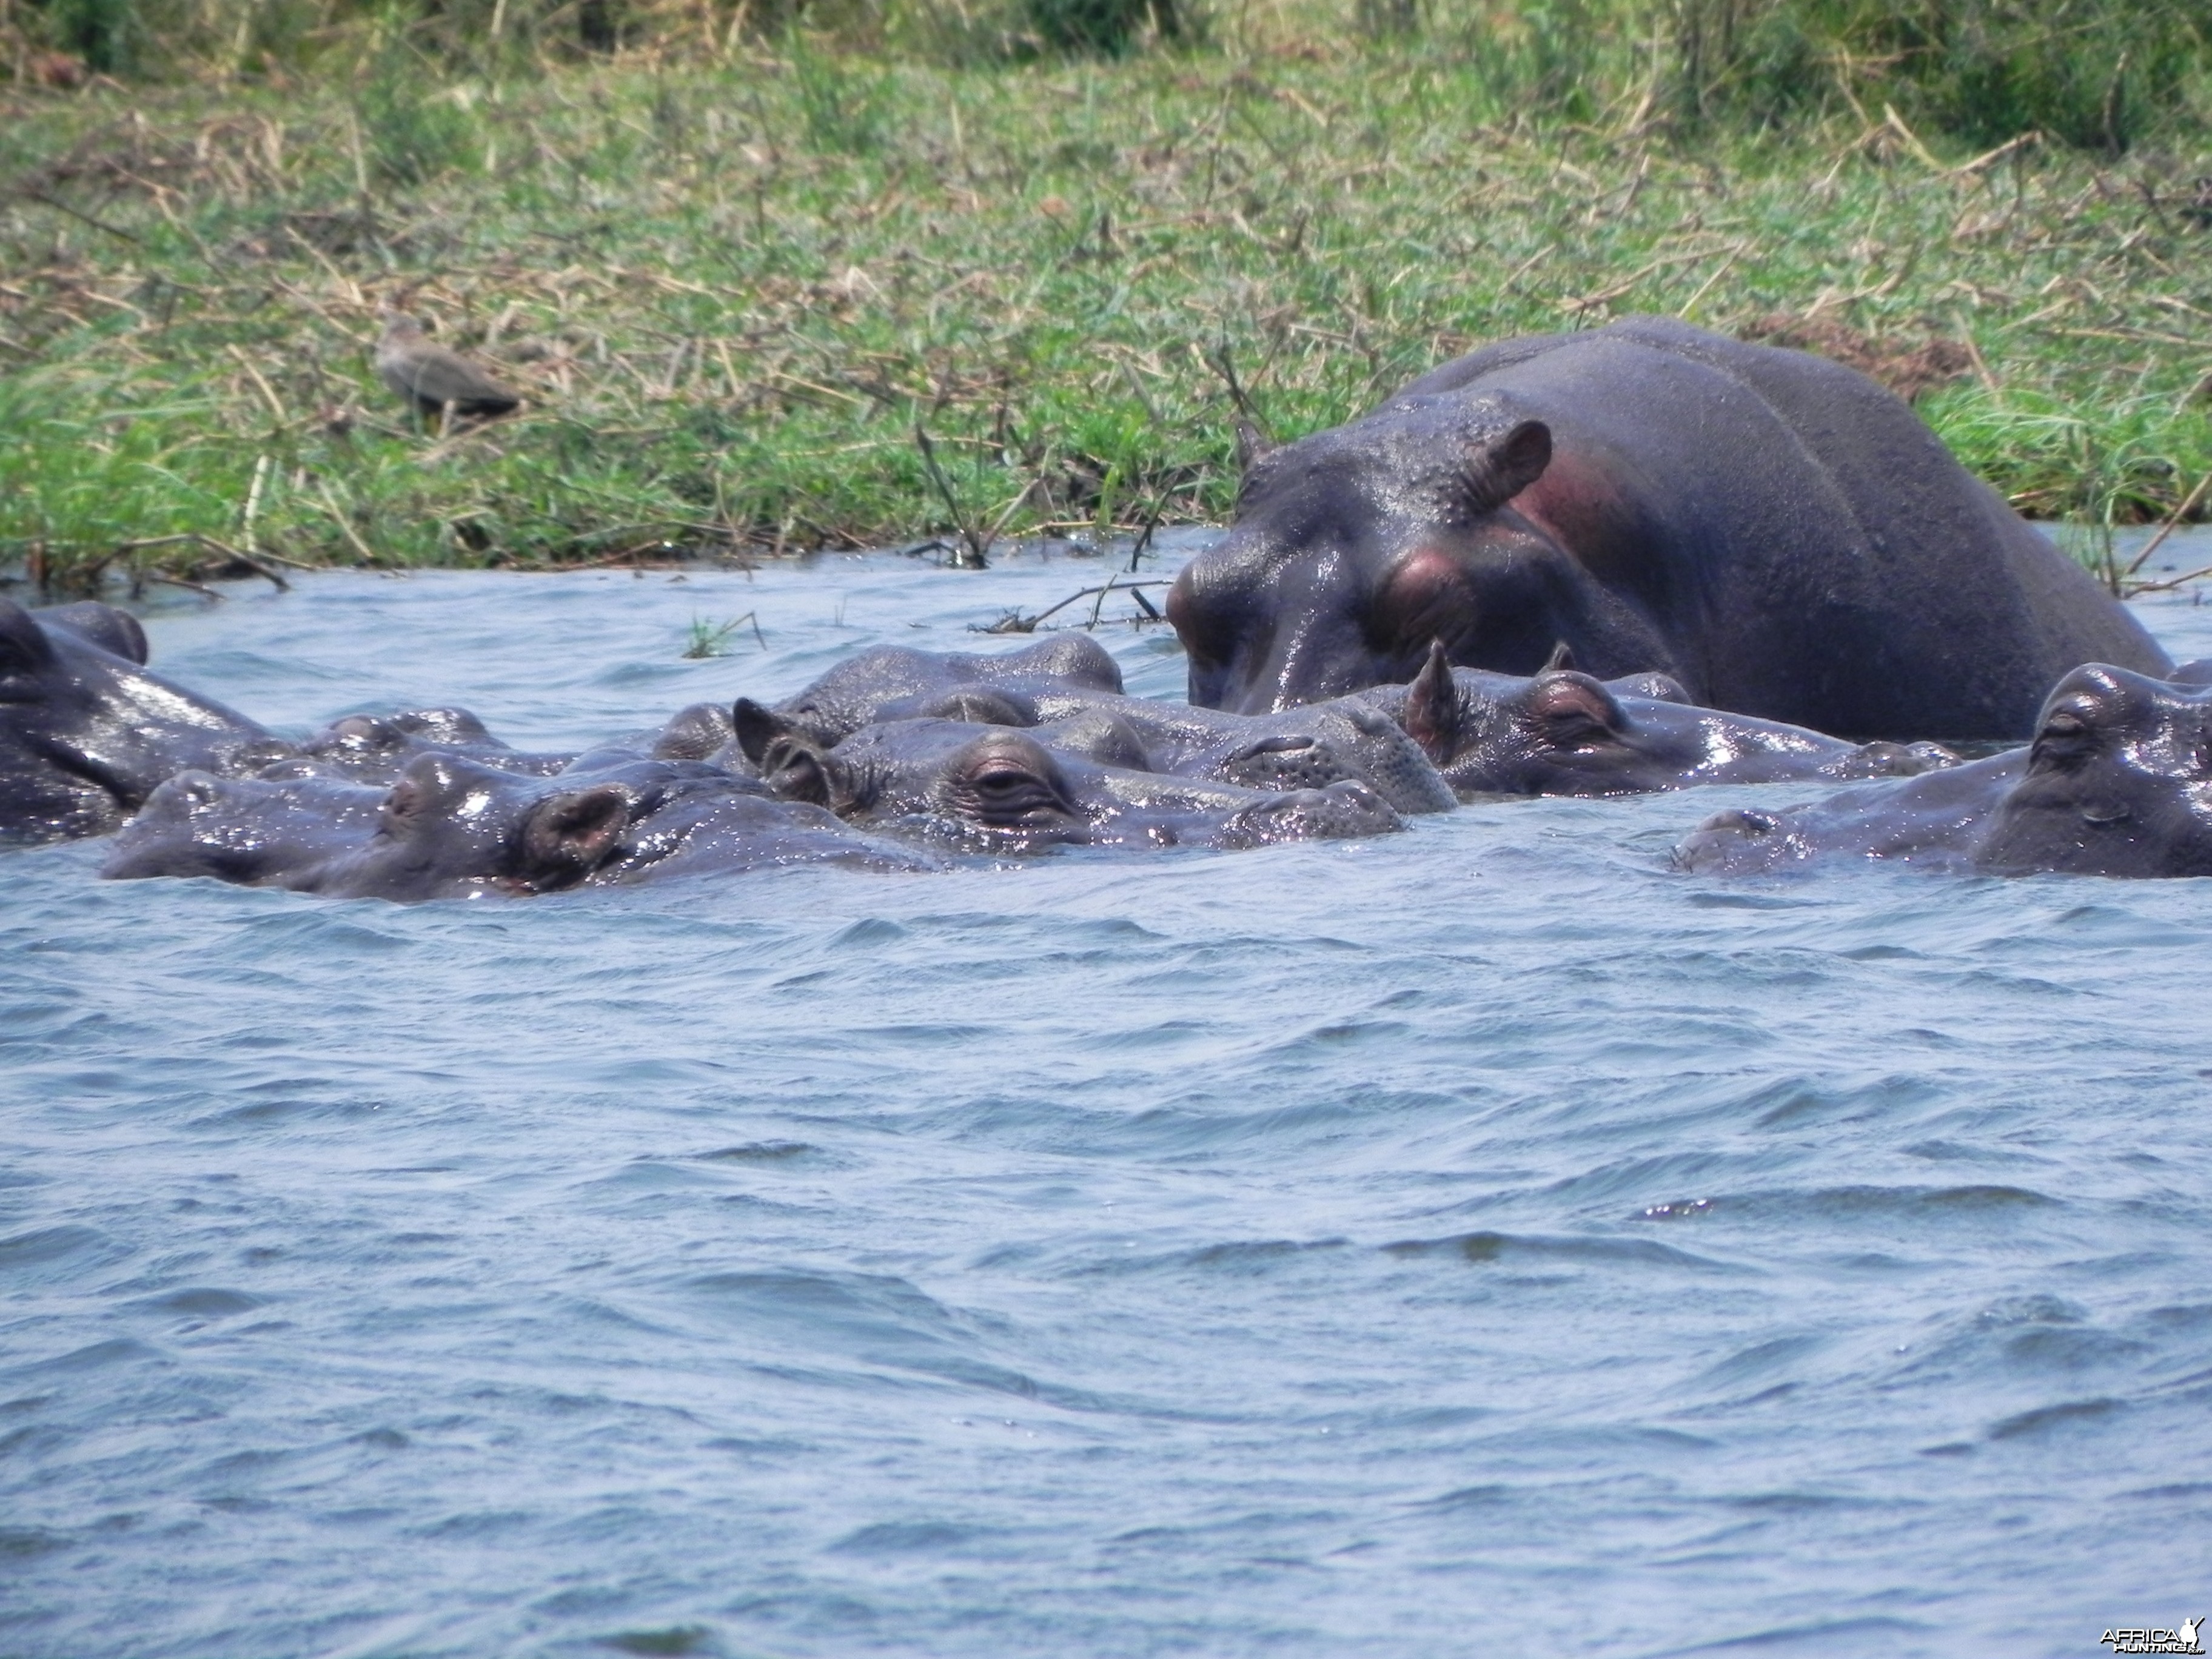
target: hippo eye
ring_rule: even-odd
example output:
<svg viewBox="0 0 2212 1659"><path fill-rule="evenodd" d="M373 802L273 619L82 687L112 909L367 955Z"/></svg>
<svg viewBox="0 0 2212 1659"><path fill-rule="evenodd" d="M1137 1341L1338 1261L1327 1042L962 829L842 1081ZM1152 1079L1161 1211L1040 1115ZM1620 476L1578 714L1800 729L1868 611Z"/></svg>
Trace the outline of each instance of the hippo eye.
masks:
<svg viewBox="0 0 2212 1659"><path fill-rule="evenodd" d="M1455 641L1462 635L1474 604L1465 573L1456 560L1439 550L1425 549L1404 560L1387 578L1373 611L1374 624L1379 635L1378 643L1425 650L1432 640Z"/></svg>
<svg viewBox="0 0 2212 1659"><path fill-rule="evenodd" d="M387 793L381 813L382 826L388 830L404 830L410 827L422 814L425 805L422 787L412 778L402 778Z"/></svg>
<svg viewBox="0 0 2212 1659"><path fill-rule="evenodd" d="M1620 723L1619 709L1601 687L1581 675L1561 674L1540 676L1531 693L1527 713L1549 742L1563 748L1608 739L1617 732Z"/></svg>
<svg viewBox="0 0 2212 1659"><path fill-rule="evenodd" d="M1048 780L1017 763L1003 761L981 769L965 779L966 791L974 811L985 823L1000 827L1017 827L1042 817L1065 817L1072 811L1060 793Z"/></svg>
<svg viewBox="0 0 2212 1659"><path fill-rule="evenodd" d="M2096 748L2097 731L2084 708L2063 704L2047 714L2033 741L2030 759L2062 764L2086 759Z"/></svg>

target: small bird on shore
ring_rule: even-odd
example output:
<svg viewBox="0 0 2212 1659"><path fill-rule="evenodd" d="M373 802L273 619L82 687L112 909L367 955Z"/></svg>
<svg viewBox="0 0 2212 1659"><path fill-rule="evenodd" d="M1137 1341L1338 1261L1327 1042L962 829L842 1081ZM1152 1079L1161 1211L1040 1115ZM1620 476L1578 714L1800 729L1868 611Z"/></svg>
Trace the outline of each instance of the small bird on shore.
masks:
<svg viewBox="0 0 2212 1659"><path fill-rule="evenodd" d="M387 309L383 314L385 325L375 349L374 362L378 375L394 393L409 400L425 418L442 416L449 410L453 415L478 420L510 413L520 405L521 395L468 359L426 338L421 321L409 313Z"/></svg>

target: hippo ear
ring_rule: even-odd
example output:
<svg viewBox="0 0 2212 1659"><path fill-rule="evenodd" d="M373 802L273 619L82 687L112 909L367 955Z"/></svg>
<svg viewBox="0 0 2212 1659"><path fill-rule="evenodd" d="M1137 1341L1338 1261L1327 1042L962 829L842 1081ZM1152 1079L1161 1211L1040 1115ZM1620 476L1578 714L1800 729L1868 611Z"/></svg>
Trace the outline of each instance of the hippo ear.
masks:
<svg viewBox="0 0 2212 1659"><path fill-rule="evenodd" d="M732 723L739 749L756 767L761 767L769 747L780 738L795 734L799 728L787 717L749 698L738 698L732 708Z"/></svg>
<svg viewBox="0 0 2212 1659"><path fill-rule="evenodd" d="M1540 672L1548 672L1574 670L1577 665L1571 649L1564 639L1558 641Z"/></svg>
<svg viewBox="0 0 2212 1659"><path fill-rule="evenodd" d="M400 737L417 737L428 742L445 744L486 743L492 741L489 731L473 712L459 707L402 710L387 717L390 726Z"/></svg>
<svg viewBox="0 0 2212 1659"><path fill-rule="evenodd" d="M759 764L763 781L776 797L836 810L838 805L830 760L823 750L805 736L795 734L778 738L768 746Z"/></svg>
<svg viewBox="0 0 2212 1659"><path fill-rule="evenodd" d="M0 597L0 674L26 672L42 666L52 659L53 647L31 613L13 601Z"/></svg>
<svg viewBox="0 0 2212 1659"><path fill-rule="evenodd" d="M1468 457L1466 477L1468 510L1479 514L1504 505L1539 479L1552 461L1553 442L1549 428L1540 420L1522 421L1502 435L1475 445Z"/></svg>
<svg viewBox="0 0 2212 1659"><path fill-rule="evenodd" d="M34 615L44 626L60 626L111 653L143 666L149 661L149 647L143 628L137 618L118 608L94 601L85 601L40 611Z"/></svg>
<svg viewBox="0 0 2212 1659"><path fill-rule="evenodd" d="M1255 465L1280 446L1266 437L1249 420L1239 420L1236 430L1236 457L1240 472L1249 471Z"/></svg>
<svg viewBox="0 0 2212 1659"><path fill-rule="evenodd" d="M1523 705L1527 717L1540 729L1550 741L1569 746L1589 740L1599 733L1620 733L1626 725L1625 712L1604 684L1576 671L1564 671L1533 677Z"/></svg>
<svg viewBox="0 0 2212 1659"><path fill-rule="evenodd" d="M665 760L706 760L728 744L735 735L732 714L718 704L700 703L689 706L670 718L657 734L651 751L653 758Z"/></svg>
<svg viewBox="0 0 2212 1659"><path fill-rule="evenodd" d="M554 795L537 804L526 821L521 839L524 878L539 891L569 885L586 876L609 856L630 820L631 802L623 790L609 784Z"/></svg>
<svg viewBox="0 0 2212 1659"><path fill-rule="evenodd" d="M1450 759L1459 744L1462 712L1457 688L1441 640L1432 641L1427 659L1409 686L1401 721L1407 733L1436 764L1442 765Z"/></svg>

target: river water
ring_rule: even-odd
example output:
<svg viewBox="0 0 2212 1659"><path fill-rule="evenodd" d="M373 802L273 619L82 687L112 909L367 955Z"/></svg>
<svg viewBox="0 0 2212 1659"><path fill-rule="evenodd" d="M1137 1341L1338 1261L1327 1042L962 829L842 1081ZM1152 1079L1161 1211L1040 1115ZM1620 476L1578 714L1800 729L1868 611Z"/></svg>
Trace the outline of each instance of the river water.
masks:
<svg viewBox="0 0 2212 1659"><path fill-rule="evenodd" d="M1079 854L916 878L808 868L656 889L404 908L184 883L96 883L97 845L0 854L0 1652L11 1656L962 1655L2089 1655L2104 1631L2212 1612L2212 884L1947 878L1878 868L1730 886L1667 873L1666 848L1707 812L1803 788L1474 806L1385 840L1226 854ZM153 619L156 666L283 727L364 708L465 702L518 744L581 744L708 696L782 696L862 643L996 649L967 628L1098 580L1098 561L1032 556L974 574L883 555L726 574L324 576ZM1138 692L1180 694L1172 635L1117 623L1101 630ZM2169 597L2143 612L2178 656L2212 655L2212 610ZM713 659L683 658L690 628L751 615Z"/></svg>

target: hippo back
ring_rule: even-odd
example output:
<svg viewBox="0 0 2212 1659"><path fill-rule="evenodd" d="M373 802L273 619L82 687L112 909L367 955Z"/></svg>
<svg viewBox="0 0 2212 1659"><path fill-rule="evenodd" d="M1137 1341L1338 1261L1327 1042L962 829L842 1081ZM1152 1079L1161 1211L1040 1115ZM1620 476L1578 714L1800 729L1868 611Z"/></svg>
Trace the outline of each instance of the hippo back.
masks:
<svg viewBox="0 0 2212 1659"><path fill-rule="evenodd" d="M1636 318L1598 331L1511 340L1482 349L1413 382L1378 414L1429 398L1495 401L1511 415L1543 419L1554 434L1554 465L1513 503L1543 523L1571 525L1578 509L1600 523L1599 533L1563 536L1595 575L1656 618L1703 702L1849 736L2024 735L2046 688L2072 665L2094 659L2160 672L2167 660L2143 629L2086 574L1965 470L1903 401L1857 372L1808 354L1726 339L1666 318ZM1595 478L1608 500L1594 511L1584 500Z"/></svg>

